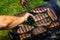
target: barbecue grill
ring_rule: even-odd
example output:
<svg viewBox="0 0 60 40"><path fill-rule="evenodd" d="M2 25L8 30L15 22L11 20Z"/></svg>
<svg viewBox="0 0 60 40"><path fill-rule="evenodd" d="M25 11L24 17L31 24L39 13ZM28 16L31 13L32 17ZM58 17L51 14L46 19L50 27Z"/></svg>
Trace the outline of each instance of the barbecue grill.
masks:
<svg viewBox="0 0 60 40"><path fill-rule="evenodd" d="M35 20L31 16L30 17L28 17L27 22L25 22L24 24L20 25L20 27L18 26L13 29L12 29L12 32L9 32L9 34L8 34L11 40L59 40L60 39L60 20L58 15L60 13L53 8L54 6L48 6L48 4L31 9L30 11L27 12L32 14L32 15L34 15L35 18L37 18ZM55 4L55 7L56 7L56 4ZM58 13L58 14L57 14ZM21 15L21 14L20 15Z"/></svg>

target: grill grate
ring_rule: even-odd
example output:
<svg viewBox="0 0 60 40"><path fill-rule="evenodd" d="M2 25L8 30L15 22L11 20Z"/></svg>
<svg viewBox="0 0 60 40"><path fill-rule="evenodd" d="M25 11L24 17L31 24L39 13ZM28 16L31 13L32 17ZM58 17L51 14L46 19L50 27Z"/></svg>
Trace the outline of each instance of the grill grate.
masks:
<svg viewBox="0 0 60 40"><path fill-rule="evenodd" d="M9 36L11 40L56 40L60 39L60 26L59 28L60 24L60 23L56 15L55 16L55 12L50 8L42 7L38 7L40 8L35 8L28 12L31 13L33 15L35 16L33 17L37 18L35 20L31 17L28 18L26 23L21 25L20 24L20 28L19 26L13 29L12 32L9 32ZM17 15L20 17L24 15L25 14L19 14L21 15ZM33 24L33 25L32 26L32 24Z"/></svg>

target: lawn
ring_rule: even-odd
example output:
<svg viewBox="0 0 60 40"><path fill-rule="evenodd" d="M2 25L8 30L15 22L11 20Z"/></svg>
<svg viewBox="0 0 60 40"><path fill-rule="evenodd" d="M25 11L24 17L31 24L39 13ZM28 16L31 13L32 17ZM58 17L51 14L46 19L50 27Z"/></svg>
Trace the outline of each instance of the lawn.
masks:
<svg viewBox="0 0 60 40"><path fill-rule="evenodd" d="M28 5L26 5L23 9L20 4L20 0L0 0L0 15L17 15L17 14L25 12L35 7L42 5L43 5L46 3L42 0L30 0ZM0 30L0 40L10 40L8 36L8 31L10 30Z"/></svg>

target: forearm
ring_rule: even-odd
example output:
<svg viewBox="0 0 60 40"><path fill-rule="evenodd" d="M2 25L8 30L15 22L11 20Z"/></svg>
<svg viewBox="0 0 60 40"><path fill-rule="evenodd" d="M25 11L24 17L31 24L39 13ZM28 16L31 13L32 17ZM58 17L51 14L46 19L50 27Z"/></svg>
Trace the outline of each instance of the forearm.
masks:
<svg viewBox="0 0 60 40"><path fill-rule="evenodd" d="M22 23L27 20L27 19L29 16L29 14L27 12L25 15L21 17L9 16L0 16L0 29L9 29L13 28L18 25Z"/></svg>

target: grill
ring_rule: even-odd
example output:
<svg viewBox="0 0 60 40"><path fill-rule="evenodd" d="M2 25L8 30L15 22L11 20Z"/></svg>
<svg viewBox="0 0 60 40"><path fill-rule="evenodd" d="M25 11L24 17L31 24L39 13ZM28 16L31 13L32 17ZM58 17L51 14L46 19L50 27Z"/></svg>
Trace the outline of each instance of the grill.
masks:
<svg viewBox="0 0 60 40"><path fill-rule="evenodd" d="M60 26L59 28L60 24L59 19L57 17L55 13L52 9L53 8L41 7L37 7L39 8L35 8L28 12L31 13L33 16L34 14L35 19L34 19L30 16L29 18L28 16L27 22L23 23L23 24L18 26L13 29L12 28L12 32L9 32L9 36L11 40L59 40L60 38ZM25 14L19 14L21 15L17 15L20 17L24 15Z"/></svg>

